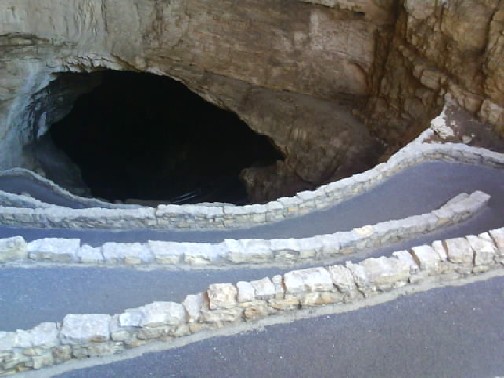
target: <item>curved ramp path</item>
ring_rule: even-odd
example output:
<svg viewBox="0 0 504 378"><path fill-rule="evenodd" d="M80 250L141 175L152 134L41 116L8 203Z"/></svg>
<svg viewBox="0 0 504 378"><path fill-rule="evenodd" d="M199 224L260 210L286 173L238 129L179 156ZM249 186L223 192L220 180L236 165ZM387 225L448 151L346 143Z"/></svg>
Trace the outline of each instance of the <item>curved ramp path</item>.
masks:
<svg viewBox="0 0 504 378"><path fill-rule="evenodd" d="M434 308L442 302L435 293L466 293L478 285L487 285L483 293L471 302L475 308L484 308L484 317L469 313L465 318L471 325L477 325L480 338L471 350L480 361L493 360L486 338L497 342L503 338L493 329L497 312L486 311L495 303L495 293L502 290L502 278L495 278L478 284L454 289L435 290L343 315L330 315L266 329L265 333L256 332L248 335L206 340L188 347L140 357L135 360L75 373L90 376L198 376L203 374L211 376L337 376L369 374L375 368L375 376L404 376L403 370L390 370L395 366L410 367L410 375L436 375L440 372L451 372L451 366L460 366L457 376L471 375L471 369L463 369L468 350L456 349L471 339L463 336L458 339L451 329L441 327L444 323L436 320ZM107 241L136 242L152 239L178 241L215 242L228 238L297 238L348 230L365 225L431 211L461 192L483 191L492 196L487 207L467 222L397 244L335 259L339 263L350 260L356 263L369 256L378 256L436 240L480 233L504 225L504 170L454 163L433 162L420 165L399 173L370 191L323 211L318 211L296 218L243 230L213 231L118 231L29 229L0 226L0 237L20 235L30 240L53 236L68 238L77 237L92 245L100 245ZM117 313L153 300L181 301L187 294L205 290L210 283L250 281L285 273L289 269L265 266L257 269L179 270L135 271L130 269L82 268L26 268L20 267L0 267L0 323L3 331L32 327L42 321L60 321L65 313ZM446 347L458 355L439 365L428 363L429 368L422 370L419 364L406 364L414 352L420 350L420 358L428 362L430 357L422 348L412 349L395 347L410 342L413 336L421 346L433 342L432 358L440 355ZM371 327L374 343L366 339L354 318ZM487 370L478 370L486 375L503 368L501 362L480 364ZM45 371L50 374L83 366L81 362ZM393 306L402 306L411 317L392 313ZM395 365L381 366L389 358L388 353L398 355ZM445 311L459 309L466 312L465 304L458 301ZM205 359L207 364L191 364L190 360L195 358L195 354ZM349 359L363 361L352 370ZM371 346L382 344L379 357ZM457 314L451 314L447 323L460 319ZM441 335L446 335L450 342L442 343ZM270 365L267 373L259 365ZM245 342L250 343L248 347L235 347ZM172 362L164 366L158 359ZM36 376L43 372L34 372L26 376ZM477 322L487 322L484 327ZM420 320L420 314L428 314ZM423 335L421 329L429 329ZM460 323L459 331L465 327Z"/></svg>
<svg viewBox="0 0 504 378"><path fill-rule="evenodd" d="M238 335L208 339L173 350L148 354L114 363L112 358L100 361L98 366L62 373L60 369L53 370L56 377L67 378L108 377L197 377L203 376L211 378L236 377L252 378L261 377L498 377L504 372L502 315L504 311L504 277L498 277L486 281L474 283L470 285L437 289L409 296L403 296L393 301L345 313L325 315L309 319L298 320L294 323L276 325Z"/></svg>
<svg viewBox="0 0 504 378"><path fill-rule="evenodd" d="M106 242L145 242L149 240L165 240L181 242L220 242L227 238L242 239L260 238L264 239L283 238L301 238L341 231L348 231L352 228L429 212L439 207L455 196L462 192L470 193L479 190L491 195L489 218L497 223L504 208L504 170L467 164L439 162L431 162L419 165L401 172L387 180L372 190L350 199L327 210L314 212L292 219L287 219L281 222L244 229L220 231L121 230L82 230L60 229L38 229L0 226L0 238L21 235L27 240L32 240L50 237L77 238L93 246L100 245ZM490 228L501 226L494 223Z"/></svg>
<svg viewBox="0 0 504 378"><path fill-rule="evenodd" d="M236 282L242 277L248 279L258 279L286 269L253 270L236 268L231 270L134 272L130 269L117 269L95 268L17 269L4 267L0 276L0 304L5 310L0 313L0 323L3 331L29 327L43 321L59 321L66 313L95 312L113 313L129 307L141 305L151 300L178 300L190 292L202 290L211 282ZM361 226L378 214L391 219L402 216L405 212L426 208L432 210L430 203L441 204L454 194L475 189L480 189L492 195L488 206L473 218L459 225L451 227L384 248L363 252L350 258L343 256L332 261L359 260L366 256L379 256L385 253L436 240L478 233L504 225L504 171L488 168L436 162L422 165L403 172L392 178L376 189L380 193L370 192L337 206L334 211L340 206L345 215L354 214L355 224ZM395 199L387 210L385 206L372 206L373 203L384 203L389 198ZM124 241L121 237L115 238L119 233L107 231L112 240ZM26 230L15 230L14 235L24 235ZM430 170L437 180L428 180ZM49 298L44 294L49 290L55 294ZM338 217L339 222L343 222L347 217ZM296 228L288 236L297 235ZM440 197L438 200L436 188L440 189ZM401 190L400 185L406 186L407 190ZM73 235L71 230L61 230ZM351 226L342 225L343 230ZM19 317L20 312L26 315ZM35 307L39 311L31 311Z"/></svg>

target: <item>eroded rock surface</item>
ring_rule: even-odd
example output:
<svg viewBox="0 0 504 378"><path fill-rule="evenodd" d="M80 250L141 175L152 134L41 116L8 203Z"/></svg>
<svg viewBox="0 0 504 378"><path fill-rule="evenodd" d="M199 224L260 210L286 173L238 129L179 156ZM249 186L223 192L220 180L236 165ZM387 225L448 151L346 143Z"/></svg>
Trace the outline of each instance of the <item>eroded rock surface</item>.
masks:
<svg viewBox="0 0 504 378"><path fill-rule="evenodd" d="M460 106L471 113L479 115L481 119L493 125L502 135L504 124L504 69L501 63L504 49L504 2L497 0L452 0L448 1L422 0L407 0L399 3L397 20L392 37L383 36L383 56L376 55L372 96L367 109L373 116L370 122L379 134L392 144L400 142L401 138L414 136L415 131L421 129L426 120L439 113L443 103L443 98L447 93Z"/></svg>
<svg viewBox="0 0 504 378"><path fill-rule="evenodd" d="M504 4L498 0L298 0L259 1L255 0L207 2L199 0L148 1L142 0L2 0L0 13L0 168L33 165L32 159L22 149L70 111L75 97L91 90L93 83L48 92L46 88L58 72L90 72L103 69L142 71L175 78L212 103L234 112L257 132L269 136L286 159L268 168L250 168L242 173L252 199L262 201L306 189L369 167L380 152L379 145L362 122L366 122L373 132L393 147L416 135L441 108L444 96L449 93L459 105L503 131L504 118L504 73L502 69ZM355 118L355 109L360 109L361 121Z"/></svg>

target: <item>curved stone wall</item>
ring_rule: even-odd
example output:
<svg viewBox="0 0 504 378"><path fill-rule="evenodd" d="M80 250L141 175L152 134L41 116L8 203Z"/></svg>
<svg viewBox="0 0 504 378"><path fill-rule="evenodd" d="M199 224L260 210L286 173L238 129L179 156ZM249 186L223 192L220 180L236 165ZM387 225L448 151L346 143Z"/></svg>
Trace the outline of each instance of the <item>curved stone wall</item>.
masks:
<svg viewBox="0 0 504 378"><path fill-rule="evenodd" d="M442 144L425 142L423 141L434 132L429 128L421 136L394 155L387 161L366 172L322 186L315 190L300 192L294 197L284 197L263 205L234 206L230 205L203 206L197 205L160 205L156 208L143 207L117 208L113 205L107 208L72 209L54 206L35 208L26 208L4 207L0 208L0 222L7 225L20 225L47 228L55 227L62 228L110 228L206 229L243 228L274 222L308 213L315 210L327 208L360 194L378 185L398 172L426 161L438 160L477 164L499 168L504 167L504 154L465 145L449 143Z"/></svg>
<svg viewBox="0 0 504 378"><path fill-rule="evenodd" d="M183 243L160 241L150 241L146 243L106 243L98 248L81 244L81 239L40 239L27 243L20 236L7 239L0 239L0 263L12 262L19 263L28 262L93 265L161 266L222 266L238 264L286 264L322 260L341 255L349 254L363 249L377 247L422 234L466 220L483 208L490 198L487 194L477 191L470 195L463 193L453 198L442 207L427 214L417 215L403 219L389 221L354 229L348 232L340 232L300 239L227 239L221 243Z"/></svg>
<svg viewBox="0 0 504 378"><path fill-rule="evenodd" d="M430 245L416 246L409 251L395 251L391 257L369 258L357 264L350 263L291 271L282 275L246 282L212 284L205 292L189 295L182 303L168 302L156 302L140 307L128 309L120 314L68 314L60 323L43 323L31 329L12 332L0 332L0 375L35 369L39 369L71 360L116 354L155 341L169 342L174 339L205 331L234 326L241 323L254 322L269 316L280 316L288 312L328 305L338 306L395 291L406 286L414 287L426 282L449 283L466 276L481 274L490 270L498 270L502 275L504 260L504 227L480 234L434 242Z"/></svg>

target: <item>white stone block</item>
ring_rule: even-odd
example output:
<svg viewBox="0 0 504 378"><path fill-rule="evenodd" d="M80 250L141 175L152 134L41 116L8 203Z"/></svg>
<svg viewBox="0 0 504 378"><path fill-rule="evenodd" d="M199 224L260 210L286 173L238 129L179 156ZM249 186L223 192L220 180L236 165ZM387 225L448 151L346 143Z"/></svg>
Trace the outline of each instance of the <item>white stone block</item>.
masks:
<svg viewBox="0 0 504 378"><path fill-rule="evenodd" d="M283 279L282 275L276 275L271 278L275 288L275 297L276 299L280 299L284 297L284 292Z"/></svg>
<svg viewBox="0 0 504 378"><path fill-rule="evenodd" d="M338 232L333 235L336 235L338 239L340 245L340 249L344 252L342 253L348 253L352 252L358 243L363 240L357 233L353 232Z"/></svg>
<svg viewBox="0 0 504 378"><path fill-rule="evenodd" d="M0 351L11 351L12 349L16 347L16 333L14 332L4 332L0 331Z"/></svg>
<svg viewBox="0 0 504 378"><path fill-rule="evenodd" d="M107 314L67 314L63 321L60 336L61 334L61 339L64 344L71 344L98 343L107 342L110 338L110 326L111 316Z"/></svg>
<svg viewBox="0 0 504 378"><path fill-rule="evenodd" d="M241 303L253 301L255 298L255 292L254 288L251 283L243 281L239 281L236 285L238 292L238 302Z"/></svg>
<svg viewBox="0 0 504 378"><path fill-rule="evenodd" d="M284 275L284 282L286 289L286 293L289 294L301 294L305 292L305 288L303 279L297 274L296 274L294 270L293 272L289 272L285 274Z"/></svg>
<svg viewBox="0 0 504 378"><path fill-rule="evenodd" d="M229 217L227 218L232 218L237 215L242 216L249 215L249 210L242 206L227 205L223 207L224 216L225 215Z"/></svg>
<svg viewBox="0 0 504 378"><path fill-rule="evenodd" d="M184 254L185 249L179 247L181 243L161 241L155 241L149 240L148 245L152 254L153 254L155 263L163 265L174 265L178 264L182 261Z"/></svg>
<svg viewBox="0 0 504 378"><path fill-rule="evenodd" d="M314 237L298 239L296 243L299 247L299 251L296 255L296 250L290 253L286 250L283 251L283 253L277 253L276 256L277 259L281 257L287 260L295 260L296 258L303 259L309 259L315 257L319 251L322 251L323 246L321 238L318 236L312 236Z"/></svg>
<svg viewBox="0 0 504 378"><path fill-rule="evenodd" d="M308 268L310 269L296 270L284 274L284 282L286 289L286 293L291 294L298 294L308 292L313 292L332 291L334 287L329 271L324 268Z"/></svg>
<svg viewBox="0 0 504 378"><path fill-rule="evenodd" d="M453 239L448 239L444 241L449 261L454 263L468 265L473 265L474 253L468 242L465 238L455 238Z"/></svg>
<svg viewBox="0 0 504 378"><path fill-rule="evenodd" d="M223 208L223 206L212 206L190 205L182 205L185 206L191 206L191 213L195 215L209 219L213 219L218 217L222 217L224 213Z"/></svg>
<svg viewBox="0 0 504 378"><path fill-rule="evenodd" d="M350 293L356 290L356 285L352 275L351 271L344 266L340 265L334 265L329 267L328 268L333 284L337 287L340 292L345 293Z"/></svg>
<svg viewBox="0 0 504 378"><path fill-rule="evenodd" d="M301 247L299 241L301 240L291 238L289 239L270 239L270 245L272 254L276 256L280 255L282 256L286 255L293 256L299 256Z"/></svg>
<svg viewBox="0 0 504 378"><path fill-rule="evenodd" d="M247 263L251 264L260 263L271 261L273 256L271 244L269 240L257 239L242 239L238 240L230 239L225 239L223 244L227 259L233 263L239 264L242 263Z"/></svg>
<svg viewBox="0 0 504 378"><path fill-rule="evenodd" d="M73 262L77 260L77 253L80 247L80 239L67 239L48 238L44 239L39 239L28 243L28 248L27 248L30 259L39 261L66 262Z"/></svg>
<svg viewBox="0 0 504 378"><path fill-rule="evenodd" d="M185 212L180 205L165 204L161 204L156 208L155 213L156 217L176 217L185 214Z"/></svg>
<svg viewBox="0 0 504 378"><path fill-rule="evenodd" d="M140 307L141 315L140 326L143 327L153 328L168 325L169 326L177 326L186 322L186 313L183 305L175 302L153 302L153 303Z"/></svg>
<svg viewBox="0 0 504 378"><path fill-rule="evenodd" d="M435 230L438 226L438 219L434 214L430 213L426 214L421 215L425 228L426 231L430 231Z"/></svg>
<svg viewBox="0 0 504 378"><path fill-rule="evenodd" d="M435 250L439 257L442 262L444 262L448 260L448 256L447 252L443 243L443 241L439 240L435 241L431 245L434 250Z"/></svg>
<svg viewBox="0 0 504 378"><path fill-rule="evenodd" d="M471 194L470 195L467 200L471 199L471 202L475 204L477 207L481 207L485 204L487 204L491 197L490 195L484 192L480 191L476 191Z"/></svg>
<svg viewBox="0 0 504 378"><path fill-rule="evenodd" d="M80 262L86 264L99 264L104 262L104 258L101 251L101 247L92 247L88 245L84 245L77 251L77 256Z"/></svg>
<svg viewBox="0 0 504 378"><path fill-rule="evenodd" d="M22 236L17 236L5 239L0 239L0 263L11 261L20 260L26 259L28 257L27 244Z"/></svg>
<svg viewBox="0 0 504 378"><path fill-rule="evenodd" d="M225 248L224 243L213 244L211 243L179 243L184 251L184 263L195 266L202 266L212 264L225 257Z"/></svg>
<svg viewBox="0 0 504 378"><path fill-rule="evenodd" d="M352 230L355 234L361 238L367 238L374 234L374 230L372 225L367 225L359 228L355 228Z"/></svg>
<svg viewBox="0 0 504 378"><path fill-rule="evenodd" d="M426 245L416 247L412 248L412 252L418 263L421 269L430 273L435 273L439 271L440 264L441 258L437 252L430 246Z"/></svg>
<svg viewBox="0 0 504 378"><path fill-rule="evenodd" d="M255 291L255 299L265 300L270 299L275 297L276 292L275 287L272 281L267 277L260 280L255 280L250 282Z"/></svg>
<svg viewBox="0 0 504 378"><path fill-rule="evenodd" d="M503 256L504 256L504 228L499 228L501 229L496 229L489 231L489 233L498 249L498 255Z"/></svg>
<svg viewBox="0 0 504 378"><path fill-rule="evenodd" d="M229 283L217 283L209 286L207 292L210 303L209 302L209 307L211 310L224 309L228 309L236 306L237 302L237 288L233 285Z"/></svg>
<svg viewBox="0 0 504 378"><path fill-rule="evenodd" d="M237 307L233 307L235 308L212 310L203 310L201 314L201 321L207 323L216 324L220 326L224 323L231 323L236 322L242 320L243 312L243 308Z"/></svg>
<svg viewBox="0 0 504 378"><path fill-rule="evenodd" d="M470 235L466 237L471 247L475 251L474 260L474 266L488 266L493 264L496 256L496 248L493 242L492 242L488 233L484 233L479 236Z"/></svg>
<svg viewBox="0 0 504 378"><path fill-rule="evenodd" d="M276 201L271 201L266 204L268 213L269 212L275 212L283 210L283 206L280 202Z"/></svg>
<svg viewBox="0 0 504 378"><path fill-rule="evenodd" d="M296 194L296 196L302 204L304 202L316 200L319 195L314 191L312 191L306 190L308 191L303 191Z"/></svg>
<svg viewBox="0 0 504 378"><path fill-rule="evenodd" d="M59 345L59 332L56 323L52 323L46 322L47 323L42 323L29 330L16 330L16 347L25 348L33 348L37 347L46 348L51 348Z"/></svg>
<svg viewBox="0 0 504 378"><path fill-rule="evenodd" d="M120 315L123 315L121 314L116 314L111 317L110 326L111 339L114 341L125 341L130 340L133 334L134 333L120 325Z"/></svg>
<svg viewBox="0 0 504 378"><path fill-rule="evenodd" d="M354 264L350 262L346 262L346 267L351 271L355 284L360 288L369 288L370 286L369 280L367 276L366 277L366 272L364 268L365 267L360 264Z"/></svg>
<svg viewBox="0 0 504 378"><path fill-rule="evenodd" d="M364 275L366 283L363 285L364 287L370 284L375 286L379 289L386 289L398 286L407 282L410 275L410 266L398 259L394 258L387 258L383 256L379 258L369 258L363 261L359 264L363 267L365 273ZM354 270L360 274L359 269Z"/></svg>
<svg viewBox="0 0 504 378"><path fill-rule="evenodd" d="M433 211L432 214L438 218L437 222L438 226L442 226L453 222L453 221L457 215L453 208L452 209L452 205L446 206L446 205L442 207Z"/></svg>
<svg viewBox="0 0 504 378"><path fill-rule="evenodd" d="M480 191L475 191L466 198L462 199L455 203L450 204L448 207L454 211L456 220L464 219L468 216L478 211L489 201L490 197L489 195Z"/></svg>
<svg viewBox="0 0 504 378"><path fill-rule="evenodd" d="M140 243L105 243L102 247L102 252L106 263L115 264L137 265L141 264L150 263L154 260L150 250L146 244Z"/></svg>
<svg viewBox="0 0 504 378"><path fill-rule="evenodd" d="M141 326L142 316L142 308L141 307L137 308L127 309L124 313L120 314L119 315L119 319L118 319L120 327L139 327Z"/></svg>
<svg viewBox="0 0 504 378"><path fill-rule="evenodd" d="M318 242L320 246L320 251L323 255L330 256L338 254L340 251L339 237L335 234L327 234L325 235L321 235L317 236Z"/></svg>
<svg viewBox="0 0 504 378"><path fill-rule="evenodd" d="M199 293L194 295L188 295L182 303L188 315L188 323L195 323L200 319L201 311L204 305L203 293Z"/></svg>
<svg viewBox="0 0 504 378"><path fill-rule="evenodd" d="M396 251L392 253L393 257L398 259L402 264L406 264L409 268L410 274L414 274L418 272L420 268L417 263L414 259L413 256L407 251L404 250L400 251Z"/></svg>
<svg viewBox="0 0 504 378"><path fill-rule="evenodd" d="M284 209L289 209L298 207L301 203L301 201L299 198L295 197L281 197L276 200L283 206Z"/></svg>

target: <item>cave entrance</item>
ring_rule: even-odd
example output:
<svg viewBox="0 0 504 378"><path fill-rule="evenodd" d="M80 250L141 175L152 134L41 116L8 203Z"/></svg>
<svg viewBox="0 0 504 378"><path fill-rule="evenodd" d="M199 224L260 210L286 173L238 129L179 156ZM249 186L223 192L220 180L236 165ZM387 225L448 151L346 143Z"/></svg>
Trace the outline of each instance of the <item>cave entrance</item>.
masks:
<svg viewBox="0 0 504 378"><path fill-rule="evenodd" d="M69 75L78 75L95 80L98 75L101 83L90 92L77 98L70 113L64 118L51 126L47 135L80 169L83 181L89 188L93 196L113 201L139 202L148 200L177 203L225 202L239 204L248 203L246 189L239 177L242 169L253 166L268 166L283 156L266 136L258 135L234 114L207 102L180 83L170 78L143 73L104 71L90 74L60 74L57 80L64 80Z"/></svg>

